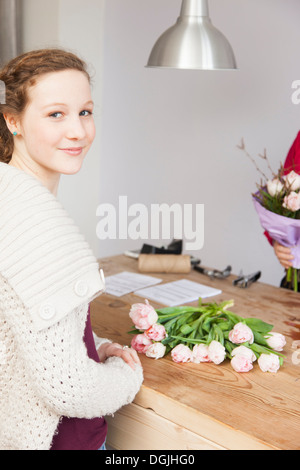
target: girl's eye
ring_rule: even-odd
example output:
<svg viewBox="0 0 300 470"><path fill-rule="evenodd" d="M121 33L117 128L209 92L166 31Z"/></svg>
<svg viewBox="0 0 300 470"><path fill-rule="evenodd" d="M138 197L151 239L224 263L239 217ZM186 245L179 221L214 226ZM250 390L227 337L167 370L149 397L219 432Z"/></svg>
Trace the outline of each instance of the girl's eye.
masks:
<svg viewBox="0 0 300 470"><path fill-rule="evenodd" d="M80 116L87 117L85 116L89 116L93 114L92 111L87 110L83 110L80 114Z"/></svg>
<svg viewBox="0 0 300 470"><path fill-rule="evenodd" d="M60 112L56 112L49 115L51 116L49 117L58 118L62 116L62 113Z"/></svg>

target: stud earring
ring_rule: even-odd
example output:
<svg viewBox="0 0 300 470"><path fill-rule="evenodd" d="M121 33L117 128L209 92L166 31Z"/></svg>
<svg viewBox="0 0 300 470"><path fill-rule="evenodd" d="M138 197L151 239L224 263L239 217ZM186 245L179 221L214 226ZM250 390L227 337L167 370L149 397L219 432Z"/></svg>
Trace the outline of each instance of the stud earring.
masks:
<svg viewBox="0 0 300 470"><path fill-rule="evenodd" d="M15 131L14 133L13 131L13 135L16 136L19 134Z"/></svg>

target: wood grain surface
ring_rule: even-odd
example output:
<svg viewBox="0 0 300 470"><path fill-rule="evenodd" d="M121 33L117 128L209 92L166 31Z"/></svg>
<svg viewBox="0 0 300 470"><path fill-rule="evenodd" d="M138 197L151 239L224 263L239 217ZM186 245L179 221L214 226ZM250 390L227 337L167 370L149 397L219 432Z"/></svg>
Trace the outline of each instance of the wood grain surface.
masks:
<svg viewBox="0 0 300 470"><path fill-rule="evenodd" d="M218 366L210 363L196 364L174 364L169 355L159 361L140 355L144 370L144 383L134 402L136 417L142 409L152 411L160 418L174 424L207 442L213 447L220 447L230 449L299 449L300 441L300 294L257 282L245 290L232 285L233 275L225 280L213 280L195 271L187 275L169 274L154 274L166 283L183 277L213 287L222 289L222 293L208 301L234 300L234 306L231 310L244 317L258 317L275 326L273 330L286 335L287 344L284 350L286 357L284 364L277 374L262 373L256 363L252 372L242 374L234 372L228 360ZM128 314L132 304L144 300L132 293L119 298L105 294L92 301L91 312L93 329L98 336L109 338L122 344L130 344L131 336L127 333L132 324ZM98 261L106 276L124 271L137 272L137 260L122 255ZM162 306L153 302L149 302L156 308Z"/></svg>

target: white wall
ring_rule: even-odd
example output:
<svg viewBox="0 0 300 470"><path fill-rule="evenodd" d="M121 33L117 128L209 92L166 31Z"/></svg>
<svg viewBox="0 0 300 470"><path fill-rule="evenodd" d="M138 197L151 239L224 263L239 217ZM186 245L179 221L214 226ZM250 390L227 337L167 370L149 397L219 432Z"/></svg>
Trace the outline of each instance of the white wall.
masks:
<svg viewBox="0 0 300 470"><path fill-rule="evenodd" d="M51 2L44 0L23 0L22 4L23 14L23 47L25 51L33 50L33 49L45 47L51 47L59 44L59 4L60 0L51 0Z"/></svg>
<svg viewBox="0 0 300 470"><path fill-rule="evenodd" d="M111 203L118 207L118 195L127 195L129 204L142 203L149 207L154 203L205 203L205 244L201 251L193 253L201 258L203 264L222 269L229 263L237 274L242 268L246 274L261 268L263 281L278 285L283 271L262 233L251 199L251 192L255 191L260 176L252 165L236 147L243 136L250 153L255 156L265 148L275 172L283 160L300 126L300 107L291 103L292 81L299 79L300 5L299 0L213 0L209 2L211 20L227 37L234 49L239 68L237 72L216 72L186 71L144 68L152 46L160 34L175 22L180 10L181 0L108 0L106 4L104 57L100 187L100 203ZM125 249L141 247L142 241L122 240L99 241L98 255L102 256L120 253Z"/></svg>
<svg viewBox="0 0 300 470"><path fill-rule="evenodd" d="M262 269L264 281L277 285L283 272L263 236L250 196L255 189L259 176L253 166L235 147L243 136L248 149L254 156L266 148L275 171L284 158L300 126L300 107L291 103L291 82L299 78L300 4L299 0L210 0L210 15L214 24L227 36L234 49L239 68L238 72L211 72L144 69L151 47L160 34L175 21L179 13L181 0L43 0L23 0L26 9L25 42L27 49L55 45L61 45L70 48L84 57L95 69L94 98L97 104L96 116L97 138L82 171L74 177L63 177L59 197L75 219L91 244L97 256L117 254L126 249L140 247L143 241L123 240L98 240L96 236L96 209L102 203L112 203L118 208L118 195L127 195L129 204L142 203L149 207L154 203L205 203L205 247L195 254L201 258L203 264L223 269L229 262L235 272ZM154 240L155 245L165 242Z"/></svg>

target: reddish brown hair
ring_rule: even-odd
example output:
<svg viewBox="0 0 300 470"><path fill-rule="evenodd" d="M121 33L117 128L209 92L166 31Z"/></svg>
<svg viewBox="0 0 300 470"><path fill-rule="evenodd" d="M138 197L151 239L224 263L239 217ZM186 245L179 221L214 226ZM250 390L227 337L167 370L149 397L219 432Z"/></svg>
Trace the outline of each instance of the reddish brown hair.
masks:
<svg viewBox="0 0 300 470"><path fill-rule="evenodd" d="M6 103L0 105L0 161L9 163L14 149L14 144L13 137L7 127L4 117L7 114L12 114L20 118L28 103L28 88L34 85L40 76L48 73L70 69L78 70L85 73L90 82L90 77L88 73L86 63L74 54L62 49L42 49L22 54L15 58L5 65L0 72L0 79L5 83L6 95Z"/></svg>

